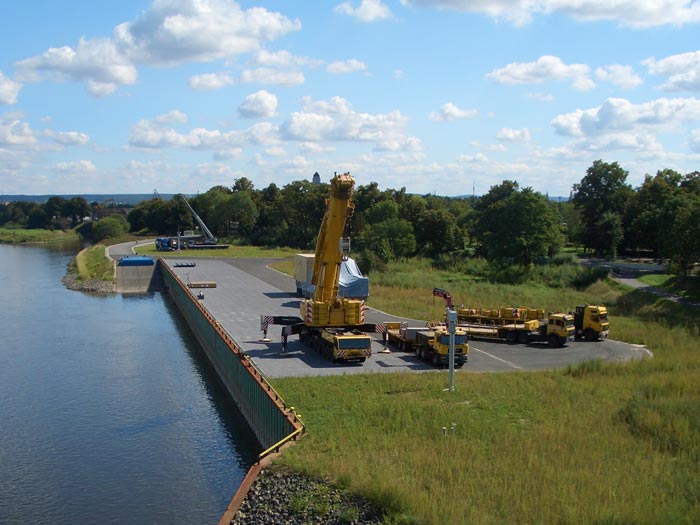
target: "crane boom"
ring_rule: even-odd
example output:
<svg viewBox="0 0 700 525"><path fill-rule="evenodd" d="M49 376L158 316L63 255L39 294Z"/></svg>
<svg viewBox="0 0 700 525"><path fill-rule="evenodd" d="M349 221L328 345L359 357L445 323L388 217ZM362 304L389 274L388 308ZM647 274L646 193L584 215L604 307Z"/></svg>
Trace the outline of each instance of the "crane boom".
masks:
<svg viewBox="0 0 700 525"><path fill-rule="evenodd" d="M185 197L181 195L182 199L186 204L199 226L201 230L204 235L206 244L217 244L217 239L211 232L200 217L198 215L191 206Z"/></svg>
<svg viewBox="0 0 700 525"><path fill-rule="evenodd" d="M334 300L338 295L338 285L341 265L342 261L347 259L349 250L349 239L343 237L348 219L354 210L354 206L351 200L353 194L354 180L349 173L340 175L336 174L330 182L330 195L327 201L327 206L318 235L311 281L315 288L313 300L320 302L326 302Z"/></svg>

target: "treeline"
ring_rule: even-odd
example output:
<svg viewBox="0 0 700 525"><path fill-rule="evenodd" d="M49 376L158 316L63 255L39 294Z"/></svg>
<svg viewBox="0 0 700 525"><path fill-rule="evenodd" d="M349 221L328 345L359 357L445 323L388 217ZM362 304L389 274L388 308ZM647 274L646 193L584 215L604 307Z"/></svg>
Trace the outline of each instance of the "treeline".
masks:
<svg viewBox="0 0 700 525"><path fill-rule="evenodd" d="M639 253L672 261L681 272L687 272L700 257L700 174L696 172L685 175L667 169L646 177L642 185L635 189L626 182L629 173L615 163L596 161L572 190L571 199L566 202L552 202L547 196L508 180L490 188L489 192L478 198L454 198L407 194L405 188L380 190L376 183L357 186L354 199L355 211L350 225L354 256L361 259L365 268L394 259L420 255L436 259L450 254L482 256L488 260L526 266L541 259L554 257L566 243L582 246L592 254L602 257L613 257L620 253ZM254 245L289 246L300 249L312 249L325 208L329 185L297 180L281 188L273 183L261 190L255 189L251 181L244 177L236 180L232 187L218 186L191 199L193 207L212 231L221 236L233 237ZM173 234L177 231L192 228L193 220L181 198L168 201L152 200L138 204L128 216L132 231Z"/></svg>
<svg viewBox="0 0 700 525"><path fill-rule="evenodd" d="M573 187L570 201L553 203L547 196L508 180L494 186L481 197L455 198L408 194L405 188L381 190L376 183L356 186L353 215L349 227L353 253L365 271L392 260L419 255L435 259L451 259L478 256L496 264L525 266L555 256L566 243L579 246L599 257L614 257L618 254L641 254L670 261L680 273L686 274L700 258L700 172L681 174L667 168L647 177L637 189L627 183L628 172L617 164L597 160ZM280 188L273 183L263 189L256 189L248 178L241 177L231 187L217 186L190 199L190 203L212 232L220 237L260 246L287 246L302 250L312 250L325 209L328 185L296 180ZM100 219L92 229L101 237L115 235L127 228L136 234L171 235L196 227L195 222L183 199L176 197L169 200L157 198L142 202L129 211L127 225L117 218ZM33 228L53 228L77 223L90 212L90 206L80 197L67 200L53 196L44 205L14 202L0 210L0 225L8 223Z"/></svg>
<svg viewBox="0 0 700 525"><path fill-rule="evenodd" d="M11 227L18 227L34 229L65 230L76 226L82 222L84 218L90 215L92 208L83 197L75 197L68 199L58 196L52 196L44 204L24 201L13 201L4 206L0 206L0 226Z"/></svg>

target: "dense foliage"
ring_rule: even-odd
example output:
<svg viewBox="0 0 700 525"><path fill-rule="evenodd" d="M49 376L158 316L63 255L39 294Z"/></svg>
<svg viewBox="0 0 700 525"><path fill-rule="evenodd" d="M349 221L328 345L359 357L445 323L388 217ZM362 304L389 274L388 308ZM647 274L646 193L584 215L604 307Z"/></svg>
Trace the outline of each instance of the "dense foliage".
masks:
<svg viewBox="0 0 700 525"><path fill-rule="evenodd" d="M596 160L572 190L571 201L556 202L530 188L521 188L516 181L505 180L480 197L455 198L408 194L405 188L381 190L375 182L356 186L353 215L349 227L354 253L363 270L381 269L387 262L418 256L434 259L482 256L501 272L504 267L523 266L554 258L565 243L582 246L598 257L615 257L618 253L641 254L670 261L680 274L686 275L700 259L700 171L683 175L667 168L647 177L637 189L627 183L628 172L616 162ZM291 182L280 189L274 182L262 190L255 189L251 180L241 176L231 187L217 186L190 199L190 203L214 235L252 245L270 247L285 246L300 250L312 250L325 209L328 184L315 184L304 180ZM81 198L52 197L44 204L13 202L0 208L0 226L28 228L63 229L74 226L91 213L91 206ZM157 198L140 203L128 213L129 230L136 233L171 235L198 227L184 200L177 196L169 201ZM97 236L112 235L120 228L113 219L94 228Z"/></svg>

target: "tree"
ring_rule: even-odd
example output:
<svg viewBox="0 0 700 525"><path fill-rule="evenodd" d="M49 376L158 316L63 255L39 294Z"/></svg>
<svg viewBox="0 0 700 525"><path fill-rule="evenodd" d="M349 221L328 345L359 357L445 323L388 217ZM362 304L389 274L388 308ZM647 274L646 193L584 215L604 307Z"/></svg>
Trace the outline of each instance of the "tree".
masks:
<svg viewBox="0 0 700 525"><path fill-rule="evenodd" d="M599 256L606 250L607 239L599 228L603 223L601 219L603 214L609 212L624 217L627 203L631 197L633 190L625 183L628 172L620 167L617 162L607 163L597 159L589 169L581 182L574 185L572 195L572 199L576 208L581 211L582 223L582 235L585 248L593 248Z"/></svg>
<svg viewBox="0 0 700 525"><path fill-rule="evenodd" d="M73 226L77 225L83 218L90 215L90 208L86 200L82 197L74 197L64 202L61 212L61 216L68 218Z"/></svg>
<svg viewBox="0 0 700 525"><path fill-rule="evenodd" d="M248 191L241 191L223 197L218 203L214 213L218 224L237 224L237 230L239 235L243 237L247 237L255 226L258 216L258 210Z"/></svg>
<svg viewBox="0 0 700 525"><path fill-rule="evenodd" d="M536 257L552 255L559 249L563 240L560 229L560 219L556 210L546 197L528 188L519 191L516 184L505 181L505 185L496 186L485 196L488 206L480 205L476 206L483 209L477 220L476 235L480 243L481 250L489 260L511 259L519 264L530 265Z"/></svg>
<svg viewBox="0 0 700 525"><path fill-rule="evenodd" d="M120 215L111 215L94 222L92 226L92 231L93 241L98 242L110 238L117 238L125 234L129 230L129 225L124 217Z"/></svg>
<svg viewBox="0 0 700 525"><path fill-rule="evenodd" d="M700 196L690 196L685 201L678 209L676 213L672 230L669 232L670 242L669 256L683 277L687 278L690 270L697 261L700 260Z"/></svg>
<svg viewBox="0 0 700 525"><path fill-rule="evenodd" d="M287 224L287 245L295 248L306 249L313 248L314 240L317 236L326 207L325 201L329 193L329 185L325 183L319 184L313 184L305 180L292 182L284 186L282 190L281 206L284 211Z"/></svg>

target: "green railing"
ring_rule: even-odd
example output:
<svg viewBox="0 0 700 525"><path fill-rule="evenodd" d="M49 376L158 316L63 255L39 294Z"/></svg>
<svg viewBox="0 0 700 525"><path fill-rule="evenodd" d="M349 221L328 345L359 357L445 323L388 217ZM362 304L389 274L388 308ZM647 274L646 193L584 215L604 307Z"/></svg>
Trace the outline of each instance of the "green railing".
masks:
<svg viewBox="0 0 700 525"><path fill-rule="evenodd" d="M293 407L289 407L240 348L233 338L194 296L190 290L178 277L168 265L159 260L163 278L166 288L185 318L231 396L255 434L261 446L260 459L296 437L304 431L304 426Z"/></svg>

